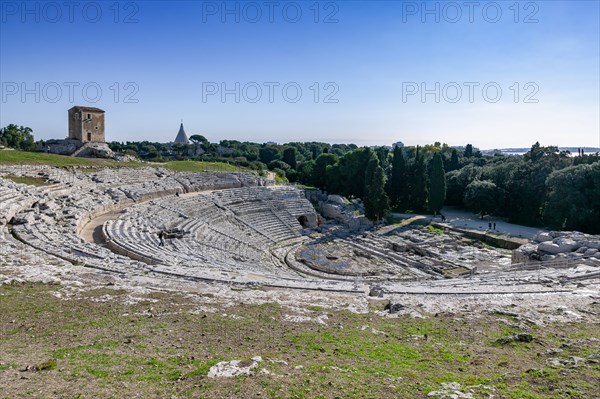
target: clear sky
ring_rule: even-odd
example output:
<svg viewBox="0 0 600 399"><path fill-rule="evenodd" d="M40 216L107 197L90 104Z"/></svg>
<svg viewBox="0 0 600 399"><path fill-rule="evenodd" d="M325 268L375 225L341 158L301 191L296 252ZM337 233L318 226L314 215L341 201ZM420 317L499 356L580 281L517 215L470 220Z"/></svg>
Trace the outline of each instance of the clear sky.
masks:
<svg viewBox="0 0 600 399"><path fill-rule="evenodd" d="M0 80L2 84L0 126L13 123L32 127L36 140L67 137L67 109L74 105L88 105L105 109L107 141L147 140L165 142L174 140L182 118L188 135L201 133L214 143L227 138L260 142L317 141L374 145L403 141L407 145L443 142L453 145L471 143L480 148L528 147L537 140L546 145L573 146L600 146L600 1L502 1L294 2L282 1L228 2L217 1L49 2L0 1Z"/></svg>

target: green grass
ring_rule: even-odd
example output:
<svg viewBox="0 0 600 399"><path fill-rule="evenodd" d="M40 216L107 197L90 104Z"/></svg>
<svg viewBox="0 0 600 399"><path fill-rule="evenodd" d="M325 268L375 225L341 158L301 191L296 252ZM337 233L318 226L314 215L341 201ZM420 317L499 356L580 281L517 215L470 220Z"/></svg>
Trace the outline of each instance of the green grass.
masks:
<svg viewBox="0 0 600 399"><path fill-rule="evenodd" d="M444 234L444 230L431 225L428 225L427 228L431 233L438 235L442 235Z"/></svg>
<svg viewBox="0 0 600 399"><path fill-rule="evenodd" d="M178 172L191 172L214 171L241 171L242 169L233 165L227 163L217 162L186 161L170 161L163 163L152 163L151 166L158 166L163 167L170 170Z"/></svg>
<svg viewBox="0 0 600 399"><path fill-rule="evenodd" d="M29 185L36 186L42 186L49 185L49 183L47 183L45 179L41 178L37 178L25 176L4 175L2 178L10 180L16 183Z"/></svg>
<svg viewBox="0 0 600 399"><path fill-rule="evenodd" d="M481 384L492 387L499 398L594 398L600 366L586 362L576 369L547 367L545 350L568 342L559 357L584 356L597 352L598 324L577 322L549 324L543 327L531 326L526 330L536 338L533 342L510 345L495 345L496 337L523 331L519 327L506 325L507 315L482 313L475 318L457 314L424 315L424 319L405 316L386 318L373 313L357 314L316 305L306 307L302 314L313 317L327 314L326 325L314 323L290 323L283 318L292 311L289 307L272 303L257 305L240 303L224 306L211 302L218 312L191 313L197 306L190 296L165 292L144 294L136 304L123 305L130 292L105 288L91 289L67 300L52 295L62 287L42 284L0 286L0 351L3 363L0 367L0 386L5 387L6 397L37 397L27 391L30 380L15 379L16 369L55 358L56 368L36 374L34 384L54 384L53 397L121 397L246 398L422 398L445 383L458 382L463 387ZM259 365L272 373L216 380L206 378L210 367L221 361L249 359L260 355L265 360Z"/></svg>
<svg viewBox="0 0 600 399"><path fill-rule="evenodd" d="M6 364L0 364L0 372L5 370L16 369L17 367L17 365L13 363L10 363Z"/></svg>
<svg viewBox="0 0 600 399"><path fill-rule="evenodd" d="M57 363L56 360L52 359L45 361L37 365L36 368L39 371L52 370L56 368L57 367Z"/></svg>
<svg viewBox="0 0 600 399"><path fill-rule="evenodd" d="M106 167L140 166L144 164L138 162L126 162L126 163L105 159L82 158L36 152L29 152L14 150L0 150L0 164L6 165L15 164L40 165L47 165L61 167L79 166Z"/></svg>
<svg viewBox="0 0 600 399"><path fill-rule="evenodd" d="M156 162L145 162L137 161L123 162L107 159L83 158L74 157L36 152L27 152L15 150L0 150L0 165L46 165L60 167L88 167L97 168L110 167L114 168L121 167L146 167L148 166L161 167L178 172L226 171L249 171L246 169L240 168L230 164L221 162L179 161L170 161L162 163Z"/></svg>

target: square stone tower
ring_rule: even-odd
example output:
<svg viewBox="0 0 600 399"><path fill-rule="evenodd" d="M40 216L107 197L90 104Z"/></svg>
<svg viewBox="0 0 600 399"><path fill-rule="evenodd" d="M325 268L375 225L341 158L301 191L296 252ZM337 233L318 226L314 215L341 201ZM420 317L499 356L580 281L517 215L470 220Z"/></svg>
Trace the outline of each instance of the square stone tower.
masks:
<svg viewBox="0 0 600 399"><path fill-rule="evenodd" d="M93 107L75 106L68 110L69 132L69 139L79 140L82 144L88 142L105 143L105 111L101 109Z"/></svg>

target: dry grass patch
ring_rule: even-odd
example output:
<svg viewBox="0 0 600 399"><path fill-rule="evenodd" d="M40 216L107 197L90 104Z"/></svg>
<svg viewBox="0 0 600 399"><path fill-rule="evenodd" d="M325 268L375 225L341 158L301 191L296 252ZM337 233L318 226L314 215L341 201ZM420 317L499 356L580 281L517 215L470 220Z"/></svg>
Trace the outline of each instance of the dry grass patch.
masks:
<svg viewBox="0 0 600 399"><path fill-rule="evenodd" d="M108 287L94 290L74 299L63 300L53 295L61 287L38 284L0 286L0 384L3 388L0 397L45 398L117 398L141 396L151 398L260 398L410 398L423 397L444 383L457 382L464 386L488 385L499 398L592 398L598 396L597 381L600 376L600 366L587 360L574 367L551 367L548 358L587 358L599 352L600 326L583 323L563 323L540 327L524 324L504 314L486 314L476 318L449 314L428 315L425 319L407 317L387 318L374 313L357 314L346 311L333 311L316 306L302 311L308 321L292 322L284 316L294 312L277 304L222 306L210 303L219 310L214 313L192 312L198 304L188 295L164 292L150 294L133 304L124 304L129 293ZM247 360L256 356L263 358L253 375L228 378L207 378L208 370L220 361ZM535 338L530 342L495 343L500 337L526 332ZM18 370L30 365L40 365L51 359L55 363L41 372L23 372Z"/></svg>

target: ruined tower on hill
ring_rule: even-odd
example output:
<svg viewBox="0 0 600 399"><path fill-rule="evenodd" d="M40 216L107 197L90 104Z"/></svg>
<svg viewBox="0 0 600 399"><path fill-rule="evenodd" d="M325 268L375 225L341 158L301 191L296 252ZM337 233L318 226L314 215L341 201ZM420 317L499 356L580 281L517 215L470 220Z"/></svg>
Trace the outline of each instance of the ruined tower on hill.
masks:
<svg viewBox="0 0 600 399"><path fill-rule="evenodd" d="M186 133L185 132L183 125L183 123L181 123L179 131L176 137L174 142L176 143L185 144L189 144L189 141Z"/></svg>
<svg viewBox="0 0 600 399"><path fill-rule="evenodd" d="M103 143L105 142L105 111L99 108L82 106L75 106L68 110L68 138L71 139L80 141L82 143L90 142Z"/></svg>
<svg viewBox="0 0 600 399"><path fill-rule="evenodd" d="M74 106L68 110L68 136L64 139L51 139L39 144L37 150L43 152L81 157L113 158L115 156L105 141L105 111L99 108L83 106Z"/></svg>

